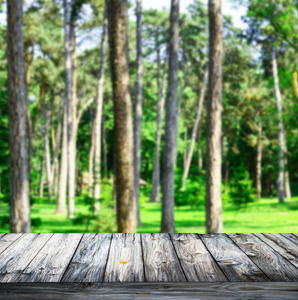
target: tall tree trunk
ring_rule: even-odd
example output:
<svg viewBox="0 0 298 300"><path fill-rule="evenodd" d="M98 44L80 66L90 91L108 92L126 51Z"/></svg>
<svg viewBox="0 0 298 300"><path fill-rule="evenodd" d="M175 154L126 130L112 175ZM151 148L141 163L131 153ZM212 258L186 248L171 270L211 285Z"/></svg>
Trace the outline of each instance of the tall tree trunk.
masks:
<svg viewBox="0 0 298 300"><path fill-rule="evenodd" d="M26 110L25 91L24 84L25 80L24 75L23 27L23 1L11 0L7 2L7 43L9 51L7 51L8 63L8 97L9 119L9 139L10 161L10 230L12 233L31 232L29 192L28 175L28 166L26 142L27 142L26 127Z"/></svg>
<svg viewBox="0 0 298 300"><path fill-rule="evenodd" d="M68 177L68 218L70 219L74 218L75 209L74 205L75 183L75 176L74 153L73 126L73 105L72 88L73 84L72 81L73 77L72 62L72 48L73 44L71 38L71 27L69 8L68 1L64 0L64 39L65 61L65 79L66 83L65 88L66 101L67 121L67 145Z"/></svg>
<svg viewBox="0 0 298 300"><path fill-rule="evenodd" d="M276 55L274 46L272 46L272 69L274 80L274 88L275 94L278 113L279 124L278 125L279 133L278 137L279 143L279 169L278 173L277 186L279 202L282 203L284 202L284 165L285 145L285 141L283 124L282 119L282 100L280 91L279 86L279 82L277 64Z"/></svg>
<svg viewBox="0 0 298 300"><path fill-rule="evenodd" d="M262 123L259 123L258 126L258 133L257 150L256 169L256 190L257 198L261 198L262 191L261 176L261 172L262 154Z"/></svg>
<svg viewBox="0 0 298 300"><path fill-rule="evenodd" d="M94 137L95 137L94 161L95 165L94 170L95 179L94 194L95 201L94 208L94 214L98 214L100 207L100 182L101 176L100 172L101 160L101 139L102 121L103 99L105 71L106 46L107 42L107 29L108 23L106 7L105 8L104 17L104 21L102 34L101 47L101 51L100 55L101 59L100 66L99 77L97 89L96 113L95 118L95 126L94 124L95 133Z"/></svg>
<svg viewBox="0 0 298 300"><path fill-rule="evenodd" d="M44 150L43 156L41 160L40 170L40 174L39 191L39 198L43 198L44 186L44 172L45 156L45 152Z"/></svg>
<svg viewBox="0 0 298 300"><path fill-rule="evenodd" d="M183 158L183 169L185 168L187 159L187 135L188 131L186 126L185 125L184 136L184 143Z"/></svg>
<svg viewBox="0 0 298 300"><path fill-rule="evenodd" d="M56 212L57 214L64 213L66 209L66 200L67 178L68 167L67 154L67 119L66 100L65 103L63 118L63 128L62 147L60 164L59 183L59 187L58 192L57 203Z"/></svg>
<svg viewBox="0 0 298 300"><path fill-rule="evenodd" d="M49 135L49 129L51 113L50 111L47 111L46 116L46 120L44 136L45 140L45 147L44 145L46 168L47 177L48 197L50 203L52 200L52 178L51 161L50 154Z"/></svg>
<svg viewBox="0 0 298 300"><path fill-rule="evenodd" d="M165 136L165 140L163 160L163 180L162 189L163 193L162 204L162 217L161 232L175 232L174 211L174 175L177 141L177 99L178 77L178 62L179 40L179 0L172 0L171 4L170 27L169 59L169 70L168 91L166 105L166 115Z"/></svg>
<svg viewBox="0 0 298 300"><path fill-rule="evenodd" d="M59 163L58 158L60 146L61 138L61 127L63 113L63 109L60 104L59 108L57 124L57 128L56 133L54 140L55 140L54 145L53 161L52 168L52 175L53 191L55 196L57 196L58 188L58 182L57 177L58 179Z"/></svg>
<svg viewBox="0 0 298 300"><path fill-rule="evenodd" d="M142 108L143 84L143 78L142 43L142 13L141 0L136 0L137 4L136 11L137 24L136 28L137 44L137 55L136 59L137 63L137 70L136 91L135 114L134 139L134 159L135 181L135 192L136 196L137 216L138 225L141 224L139 203L140 185L140 180L141 158L141 130Z"/></svg>
<svg viewBox="0 0 298 300"><path fill-rule="evenodd" d="M198 126L197 135L197 144L198 160L198 173L200 177L202 175L203 165L202 151L201 146L201 125L202 121L200 121Z"/></svg>
<svg viewBox="0 0 298 300"><path fill-rule="evenodd" d="M94 153L95 135L95 131L94 126L95 128L95 123L93 123L92 130L90 138L89 158L88 179L88 194L90 198L94 196L93 177L93 170L94 164L93 166L94 158Z"/></svg>
<svg viewBox="0 0 298 300"><path fill-rule="evenodd" d="M103 120L102 133L103 152L104 172L104 177L107 178L108 176L108 165L107 150L106 133L105 120Z"/></svg>
<svg viewBox="0 0 298 300"><path fill-rule="evenodd" d="M115 127L115 141L116 163L116 178L117 200L117 220L119 233L136 232L137 221L135 192L134 185L134 169L133 136L132 104L131 101L129 77L128 52L127 0L107 0L108 8L109 30L110 55L113 90L114 113Z"/></svg>
<svg viewBox="0 0 298 300"><path fill-rule="evenodd" d="M155 151L153 171L152 178L152 188L151 192L150 201L155 202L160 201L159 197L160 185L160 149L162 129L163 114L164 108L165 96L164 98L165 90L165 84L167 60L168 56L167 53L165 58L163 72L163 76L161 76L161 65L160 52L160 48L157 49L158 70L157 77L158 91L157 114L157 119L156 140Z"/></svg>
<svg viewBox="0 0 298 300"><path fill-rule="evenodd" d="M186 163L183 174L182 181L182 185L181 190L183 191L185 190L185 186L186 180L188 176L191 162L193 154L195 143L198 128L201 117L202 110L203 106L203 102L205 93L205 89L208 76L208 67L205 72L203 81L199 96L198 107L197 109L195 121L192 133L192 135L190 147L187 157Z"/></svg>
<svg viewBox="0 0 298 300"><path fill-rule="evenodd" d="M206 167L207 180L206 181L206 231L209 233L219 233L223 232L222 207L221 184L221 135L222 123L221 119L222 105L222 25L221 0L209 0L208 8L209 14L209 71L208 94L207 117L207 144Z"/></svg>
<svg viewBox="0 0 298 300"><path fill-rule="evenodd" d="M289 173L286 169L285 174L285 178L284 176L285 184L285 197L289 199L291 198L290 180L289 175ZM285 159L285 165L287 165L287 159Z"/></svg>

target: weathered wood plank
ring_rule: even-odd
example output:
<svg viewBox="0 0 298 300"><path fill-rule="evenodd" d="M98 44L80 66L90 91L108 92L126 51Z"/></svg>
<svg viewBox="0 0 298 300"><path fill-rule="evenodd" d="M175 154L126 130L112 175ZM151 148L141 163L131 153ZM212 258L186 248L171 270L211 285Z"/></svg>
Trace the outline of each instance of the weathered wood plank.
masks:
<svg viewBox="0 0 298 300"><path fill-rule="evenodd" d="M185 275L188 281L227 281L226 277L210 254L201 240L196 234L170 234L171 238Z"/></svg>
<svg viewBox="0 0 298 300"><path fill-rule="evenodd" d="M144 269L142 255L141 238L140 234L134 234L129 233L125 234L113 234L106 269L104 276L104 282L140 282L144 281Z"/></svg>
<svg viewBox="0 0 298 300"><path fill-rule="evenodd" d="M199 234L200 237L204 243L227 277L231 281L270 281L266 276L238 247L234 244L232 240L228 238L225 234Z"/></svg>
<svg viewBox="0 0 298 300"><path fill-rule="evenodd" d="M63 276L62 282L102 282L104 274L110 247L111 242L112 234L84 234L84 235L70 264Z"/></svg>
<svg viewBox="0 0 298 300"><path fill-rule="evenodd" d="M255 235L267 244L286 259L296 267L298 268L298 245L288 239L280 234L267 233L261 234L257 233L259 234L255 234Z"/></svg>
<svg viewBox="0 0 298 300"><path fill-rule="evenodd" d="M24 234L15 242L0 255L0 282L14 282L20 275L25 269L31 261L38 253L50 238L54 234L37 234L27 233L29 234Z"/></svg>
<svg viewBox="0 0 298 300"><path fill-rule="evenodd" d="M281 233L283 236L289 239L293 242L298 245L298 236L297 238L296 234L288 233Z"/></svg>
<svg viewBox="0 0 298 300"><path fill-rule="evenodd" d="M146 281L152 281L161 282L159 281L171 282L186 281L186 279L180 264L173 245L169 235L165 233L161 234L147 233L149 234L142 234L142 242L144 258L145 277Z"/></svg>
<svg viewBox="0 0 298 300"><path fill-rule="evenodd" d="M7 233L0 233L0 241L1 243L1 238Z"/></svg>
<svg viewBox="0 0 298 300"><path fill-rule="evenodd" d="M15 233L11 234L7 234L3 236L2 237L0 241L0 253L1 253L5 250L12 244L17 240L24 234L21 233ZM1 255L0 258L1 260Z"/></svg>
<svg viewBox="0 0 298 300"><path fill-rule="evenodd" d="M298 298L298 292L297 283L279 282L267 282L263 283L255 282L202 282L190 283L186 282L166 283L147 283L142 283L42 283L20 283L0 284L0 299L6 300L33 299L62 299L66 300L71 299L119 299L123 300L138 299L148 299L152 300L169 299L190 299L197 300L202 299L207 300L220 299L224 300L237 299L245 299L256 300L263 299L278 300L276 299L292 300Z"/></svg>
<svg viewBox="0 0 298 300"><path fill-rule="evenodd" d="M57 233L52 236L41 250L30 263L22 273L19 278L16 279L16 281L25 282L59 282L71 259L81 239L83 234L67 234Z"/></svg>
<svg viewBox="0 0 298 300"><path fill-rule="evenodd" d="M267 276L273 281L297 281L298 275L298 269L291 264L284 258L270 247L262 241L252 234L229 234L229 237L242 249Z"/></svg>

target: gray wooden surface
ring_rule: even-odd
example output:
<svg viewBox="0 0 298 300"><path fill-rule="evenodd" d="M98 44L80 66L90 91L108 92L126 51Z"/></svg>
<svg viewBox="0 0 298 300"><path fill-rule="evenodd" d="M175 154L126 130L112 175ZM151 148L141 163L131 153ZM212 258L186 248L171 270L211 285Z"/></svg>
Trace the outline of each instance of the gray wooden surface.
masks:
<svg viewBox="0 0 298 300"><path fill-rule="evenodd" d="M181 286L186 282L193 283L198 282L247 282L284 282L285 286L289 286L286 282L298 282L298 235L294 234L156 234L146 234L0 234L0 284L0 290L10 286L3 283L37 282L76 283L90 282L103 283L105 288L110 283L121 283L125 285L130 283L147 282L173 283L170 288L176 288L175 282ZM84 285L78 285L78 289L83 289ZM261 287L263 283L258 283L257 287ZM101 295L97 290L93 293ZM238 288L243 286L239 283ZM13 285L16 292L17 288Z"/></svg>

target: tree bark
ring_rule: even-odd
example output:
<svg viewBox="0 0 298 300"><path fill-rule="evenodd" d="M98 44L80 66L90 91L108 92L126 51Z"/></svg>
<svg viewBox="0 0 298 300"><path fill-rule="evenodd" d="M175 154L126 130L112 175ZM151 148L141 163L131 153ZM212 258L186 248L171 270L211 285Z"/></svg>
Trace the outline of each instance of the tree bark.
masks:
<svg viewBox="0 0 298 300"><path fill-rule="evenodd" d="M62 147L60 164L59 185L56 212L57 214L64 213L66 209L66 200L67 178L67 174L68 170L67 165L68 165L67 156L67 119L66 100L65 103L63 118L63 128Z"/></svg>
<svg viewBox="0 0 298 300"><path fill-rule="evenodd" d="M8 97L9 119L9 139L10 161L10 230L12 233L31 232L28 172L27 143L26 126L26 110L25 91L24 84L25 80L24 75L23 24L23 1L11 0L7 2L7 44L9 51L7 51L8 65Z"/></svg>
<svg viewBox="0 0 298 300"><path fill-rule="evenodd" d="M72 48L73 44L71 39L72 23L70 20L69 6L67 0L64 0L64 39L65 61L65 79L66 83L65 88L66 106L67 116L67 156L68 166L67 164L68 172L68 218L73 220L75 211L74 201L75 191L75 179L74 150L73 127L73 90L72 92L73 85L72 78L73 80L72 59Z"/></svg>
<svg viewBox="0 0 298 300"><path fill-rule="evenodd" d="M191 162L193 154L195 143L198 128L201 117L202 110L203 106L203 102L205 93L205 89L208 76L208 67L205 72L203 81L199 96L198 107L197 109L195 121L192 133L192 135L190 147L187 157L182 179L182 185L181 190L183 191L185 190L185 186L186 180L188 176Z"/></svg>
<svg viewBox="0 0 298 300"><path fill-rule="evenodd" d="M201 146L201 122L203 121L200 121L198 126L197 135L197 144L198 160L198 173L200 177L202 175L203 165L202 151Z"/></svg>
<svg viewBox="0 0 298 300"><path fill-rule="evenodd" d="M279 132L278 136L279 144L279 169L278 173L277 186L279 202L282 203L284 202L284 162L285 148L285 144L284 129L282 119L282 100L280 91L279 86L279 82L277 64L276 55L274 46L272 46L272 69L274 81L274 88L275 94L278 113L279 124L278 125Z"/></svg>
<svg viewBox="0 0 298 300"><path fill-rule="evenodd" d="M158 70L157 77L158 91L157 114L157 119L156 140L155 151L153 171L152 178L152 188L151 192L150 201L155 202L160 201L159 197L160 187L160 150L162 130L162 126L163 116L165 97L164 98L165 92L165 87L166 71L167 61L168 55L166 54L163 71L163 75L161 78L161 65L160 52L160 48L157 49Z"/></svg>
<svg viewBox="0 0 298 300"><path fill-rule="evenodd" d="M89 159L88 178L88 194L90 198L93 197L94 193L93 180L93 170L94 164L93 166L94 159L94 155L95 133L95 128L94 130L95 124L93 123L91 136L90 137L90 142L89 155Z"/></svg>
<svg viewBox="0 0 298 300"><path fill-rule="evenodd" d="M115 130L116 176L117 202L117 214L118 232L123 233L136 232L137 221L135 192L134 185L134 172L133 131L132 108L130 91L128 57L128 44L127 11L128 7L126 0L107 0L108 8L110 54L112 78L114 110Z"/></svg>
<svg viewBox="0 0 298 300"><path fill-rule="evenodd" d="M94 127L95 131L94 138L95 136L94 161L94 173L95 177L94 196L95 200L94 207L94 214L98 214L100 207L100 182L101 176L100 172L101 160L101 140L102 120L103 98L104 87L105 71L106 43L107 45L107 30L108 22L106 9L105 7L104 17L104 21L102 34L101 47L101 51L100 55L101 59L100 66L99 77L97 89L96 113L95 118L95 123Z"/></svg>
<svg viewBox="0 0 298 300"><path fill-rule="evenodd" d="M256 169L256 192L257 198L261 198L262 190L261 178L261 174L262 154L262 125L260 122L258 125L258 133L257 150Z"/></svg>
<svg viewBox="0 0 298 300"><path fill-rule="evenodd" d="M107 148L106 135L106 131L105 120L103 120L102 133L103 152L104 172L104 177L107 178L108 176L108 165Z"/></svg>
<svg viewBox="0 0 298 300"><path fill-rule="evenodd" d="M137 64L137 70L136 91L135 114L134 139L134 159L135 181L135 192L136 196L137 216L138 225L141 225L140 212L139 204L140 184L141 155L141 130L142 108L143 86L143 72L142 49L142 13L141 0L136 0L137 5L136 10L136 14L137 24L136 28L137 44L137 54L136 58Z"/></svg>
<svg viewBox="0 0 298 300"><path fill-rule="evenodd" d="M45 132L44 131L45 144L44 149L45 155L46 169L47 177L48 197L50 203L52 200L52 178L51 159L50 154L49 135L49 129L51 113L50 111L47 111L46 115Z"/></svg>
<svg viewBox="0 0 298 300"><path fill-rule="evenodd" d="M174 174L177 143L177 99L178 77L178 62L179 40L179 0L172 0L171 4L170 27L169 59L169 70L168 91L166 105L166 115L165 136L165 140L163 160L163 180L162 189L163 193L162 204L162 217L161 232L175 232L174 213Z"/></svg>
<svg viewBox="0 0 298 300"><path fill-rule="evenodd" d="M289 198L290 200L291 196L290 179L288 168L287 151L288 153L287 146L285 143L285 155L284 162L285 166L284 181L285 187L284 185L285 193L285 198ZM284 132L285 139L286 141L286 132Z"/></svg>
<svg viewBox="0 0 298 300"><path fill-rule="evenodd" d="M183 158L183 168L184 170L186 166L187 156L187 137L188 131L186 126L185 125L184 134L184 143Z"/></svg>
<svg viewBox="0 0 298 300"><path fill-rule="evenodd" d="M222 123L221 119L222 105L222 25L221 0L209 0L208 8L209 16L209 71L208 94L207 117L207 144L206 167L206 231L209 233L219 233L223 232L222 210L221 181L221 135Z"/></svg>
<svg viewBox="0 0 298 300"><path fill-rule="evenodd" d="M44 151L43 156L41 160L40 173L39 193L39 198L43 198L44 186L44 167L45 157L45 153Z"/></svg>

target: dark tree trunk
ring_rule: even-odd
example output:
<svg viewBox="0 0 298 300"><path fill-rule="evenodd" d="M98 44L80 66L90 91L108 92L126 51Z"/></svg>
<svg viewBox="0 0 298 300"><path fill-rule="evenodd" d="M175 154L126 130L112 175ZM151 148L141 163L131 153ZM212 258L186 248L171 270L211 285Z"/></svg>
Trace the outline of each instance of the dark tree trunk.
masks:
<svg viewBox="0 0 298 300"><path fill-rule="evenodd" d="M7 3L7 43L8 49L7 53L8 61L8 97L9 119L9 139L10 161L10 230L12 233L31 232L30 209L29 195L28 172L28 161L26 144L27 140L26 127L26 106L24 82L25 84L24 71L23 28L23 1L15 0L9 0Z"/></svg>
<svg viewBox="0 0 298 300"><path fill-rule="evenodd" d="M207 144L206 167L207 180L206 181L206 231L209 233L219 233L223 232L222 207L221 184L221 163L222 159L221 154L221 135L222 123L221 119L222 105L222 25L221 0L209 0L208 11L209 9L209 75L208 94L207 117Z"/></svg>
<svg viewBox="0 0 298 300"><path fill-rule="evenodd" d="M175 232L174 211L174 175L177 140L177 99L178 77L178 62L179 40L179 0L172 0L171 6L170 25L169 61L169 68L168 91L166 105L166 115L165 136L165 140L163 160L163 180L162 189L163 193L162 204L162 217L161 232Z"/></svg>
<svg viewBox="0 0 298 300"><path fill-rule="evenodd" d="M131 101L129 75L128 54L128 27L127 13L128 5L126 0L107 0L108 12L110 54L113 92L115 131L116 175L117 203L117 220L119 233L131 233L136 232L137 221L135 192L134 183L134 168L133 135L132 105Z"/></svg>

